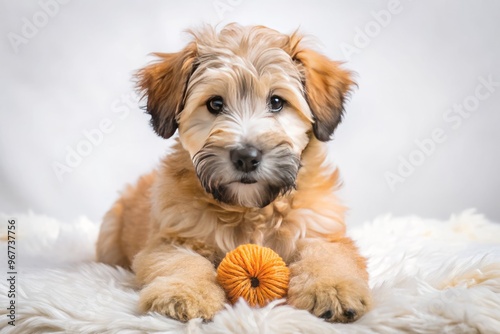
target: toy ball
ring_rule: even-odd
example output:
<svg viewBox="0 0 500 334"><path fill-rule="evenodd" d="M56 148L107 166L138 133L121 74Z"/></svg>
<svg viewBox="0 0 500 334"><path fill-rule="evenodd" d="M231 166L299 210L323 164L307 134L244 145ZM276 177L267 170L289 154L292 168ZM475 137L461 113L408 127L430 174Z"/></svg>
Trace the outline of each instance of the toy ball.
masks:
<svg viewBox="0 0 500 334"><path fill-rule="evenodd" d="M278 254L271 249L253 244L246 244L238 247L227 254L220 264L217 270L217 280L226 293L229 301L234 304L241 297L246 300L249 305L262 307L272 300L282 298L286 296L288 288L290 272L285 263Z"/></svg>

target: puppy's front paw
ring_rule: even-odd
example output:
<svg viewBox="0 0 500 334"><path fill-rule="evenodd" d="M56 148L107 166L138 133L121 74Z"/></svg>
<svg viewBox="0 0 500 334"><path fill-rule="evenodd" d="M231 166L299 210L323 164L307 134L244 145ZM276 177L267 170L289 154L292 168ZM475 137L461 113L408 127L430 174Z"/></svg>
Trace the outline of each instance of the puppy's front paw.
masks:
<svg viewBox="0 0 500 334"><path fill-rule="evenodd" d="M371 303L371 292L366 282L360 278L345 278L341 279L328 277L314 278L306 274L302 274L291 278L288 294L288 303L297 308L307 310L313 314L326 320L332 322L351 322L356 320L369 310Z"/></svg>
<svg viewBox="0 0 500 334"><path fill-rule="evenodd" d="M212 319L214 315L224 307L225 295L221 287L214 282L208 281L183 281L178 279L167 277L158 277L141 290L139 303L140 309L144 312L151 311L163 314L177 320L185 322L191 319L200 318L207 320Z"/></svg>

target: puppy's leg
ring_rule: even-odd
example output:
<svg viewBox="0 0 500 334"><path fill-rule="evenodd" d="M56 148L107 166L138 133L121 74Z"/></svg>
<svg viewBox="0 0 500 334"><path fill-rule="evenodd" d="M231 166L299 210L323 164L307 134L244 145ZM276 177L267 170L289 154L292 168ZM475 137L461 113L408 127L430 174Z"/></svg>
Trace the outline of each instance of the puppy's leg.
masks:
<svg viewBox="0 0 500 334"><path fill-rule="evenodd" d="M123 221L123 215L124 207L121 201L119 199L106 214L102 223L96 247L96 255L97 261L113 265L117 265L125 267L130 267L130 263L121 246L121 239L124 222Z"/></svg>
<svg viewBox="0 0 500 334"><path fill-rule="evenodd" d="M122 195L115 203L111 209L107 212L101 226L96 249L97 260L112 265L117 265L130 268L131 260L144 246L148 237L150 220L149 215L150 209L150 189L156 177L156 170L149 174L145 175L140 178L135 186L128 186Z"/></svg>
<svg viewBox="0 0 500 334"><path fill-rule="evenodd" d="M151 249L146 249L138 253L133 262L132 267L136 274L137 279L143 286L140 296L139 304L142 311L154 311L178 320L185 321L195 318L211 319L224 306L225 298L224 292L216 281L216 272L212 263L200 255L188 249L175 247L170 245L164 245Z"/></svg>
<svg viewBox="0 0 500 334"><path fill-rule="evenodd" d="M333 322L350 322L356 320L369 310L371 303L371 294L368 284L368 275L364 258L360 256L356 247L349 238L343 238L333 242L318 240L306 239L299 242L298 256L296 262L290 265L291 277L288 295L288 303L298 308L307 310L317 316Z"/></svg>

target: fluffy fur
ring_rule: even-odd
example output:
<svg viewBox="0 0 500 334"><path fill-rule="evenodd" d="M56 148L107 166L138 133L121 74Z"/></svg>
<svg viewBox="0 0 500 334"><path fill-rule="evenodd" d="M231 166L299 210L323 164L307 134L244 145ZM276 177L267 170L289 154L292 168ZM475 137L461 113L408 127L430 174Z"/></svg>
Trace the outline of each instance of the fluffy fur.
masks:
<svg viewBox="0 0 500 334"><path fill-rule="evenodd" d="M370 259L368 267L373 295L373 309L355 323L347 325L327 323L306 312L275 302L262 309L252 308L241 302L232 307L228 305L207 324L196 318L187 323L176 321L156 313L141 315L137 309L139 295L133 273L119 267L115 268L95 262L94 248L100 224L83 218L73 222L65 222L41 215L28 214L0 215L0 231L6 231L7 219L15 216L24 233L18 243L18 254L22 255L17 284L16 327L6 325L6 307L0 307L0 315L4 320L0 333L228 333L420 333L424 334L445 333L496 333L500 327L500 224L488 222L482 215L468 211L444 221L414 217L395 218L387 215L349 229L348 235L356 241L362 254ZM7 293L0 293L0 305L9 305ZM0 280L1 291L8 291L7 280ZM0 245L6 248L6 241L0 241Z"/></svg>
<svg viewBox="0 0 500 334"><path fill-rule="evenodd" d="M168 138L178 129L179 136L172 153L163 160L158 170L141 178L135 187L129 187L105 217L97 245L97 258L103 262L132 268L142 289L139 303L142 311L154 311L184 321L199 317L209 320L222 309L225 301L223 290L215 281L215 268L227 252L242 244L253 243L273 248L290 266L292 273L287 303L330 321L350 322L358 319L370 308L371 299L365 262L350 239L344 236L344 208L334 195L338 182L338 172L326 162L326 144L341 119L344 101L353 82L349 72L324 56L304 46L299 34L285 35L264 27L243 27L232 23L219 32L209 27L192 32L193 41L177 54L158 54L159 60L138 72L138 85L147 100L146 110L151 116L152 126L159 135ZM232 153L250 146L261 154L254 170L243 170L232 162ZM208 106L213 98L221 99L224 107L216 112ZM273 100L278 98L278 107L272 107Z"/></svg>

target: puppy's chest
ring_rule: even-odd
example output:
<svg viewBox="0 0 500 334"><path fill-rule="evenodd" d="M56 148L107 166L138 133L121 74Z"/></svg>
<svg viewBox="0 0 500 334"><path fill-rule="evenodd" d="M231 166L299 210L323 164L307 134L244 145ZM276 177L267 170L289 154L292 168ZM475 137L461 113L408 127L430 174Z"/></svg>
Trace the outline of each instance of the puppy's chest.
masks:
<svg viewBox="0 0 500 334"><path fill-rule="evenodd" d="M295 241L300 232L290 230L297 230L294 225L287 224L286 217L286 213L280 211L275 208L266 208L268 209L250 211L234 215L226 215L222 214L217 216L215 225L212 234L204 241L208 243L212 243L214 247L221 256L240 245L249 243L256 244L268 247L279 253L282 257L287 258L294 249Z"/></svg>
<svg viewBox="0 0 500 334"><path fill-rule="evenodd" d="M272 215L250 213L241 216L240 220L235 226L234 224L233 234L236 238L240 238L239 243L250 243L263 245L271 241L280 228L284 217Z"/></svg>

